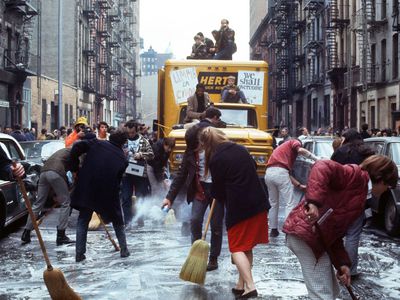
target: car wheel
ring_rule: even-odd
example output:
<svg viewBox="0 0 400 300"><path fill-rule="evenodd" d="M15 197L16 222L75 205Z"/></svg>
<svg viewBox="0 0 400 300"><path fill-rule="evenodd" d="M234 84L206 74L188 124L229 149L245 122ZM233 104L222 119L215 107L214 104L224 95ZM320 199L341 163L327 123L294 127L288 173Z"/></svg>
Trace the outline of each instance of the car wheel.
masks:
<svg viewBox="0 0 400 300"><path fill-rule="evenodd" d="M389 235L393 236L398 235L400 234L400 213L397 208L394 200L393 197L389 197L387 201L385 206L384 221L385 228Z"/></svg>

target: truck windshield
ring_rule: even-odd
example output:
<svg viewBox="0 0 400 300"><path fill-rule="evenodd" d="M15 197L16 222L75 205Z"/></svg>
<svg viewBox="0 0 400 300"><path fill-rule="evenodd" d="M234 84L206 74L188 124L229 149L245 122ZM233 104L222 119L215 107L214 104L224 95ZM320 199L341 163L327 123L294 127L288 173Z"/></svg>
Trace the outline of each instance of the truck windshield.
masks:
<svg viewBox="0 0 400 300"><path fill-rule="evenodd" d="M257 128L257 123L255 111L252 109L245 109L241 108L239 109L235 109L219 108L221 112L221 120L227 124L227 126L229 126L252 127Z"/></svg>
<svg viewBox="0 0 400 300"><path fill-rule="evenodd" d="M227 124L227 127L250 127L257 128L257 118L256 111L251 108L245 108L241 107L235 108L229 108L217 107L221 112L221 120ZM181 108L179 123L183 125L186 114L187 107L186 106Z"/></svg>

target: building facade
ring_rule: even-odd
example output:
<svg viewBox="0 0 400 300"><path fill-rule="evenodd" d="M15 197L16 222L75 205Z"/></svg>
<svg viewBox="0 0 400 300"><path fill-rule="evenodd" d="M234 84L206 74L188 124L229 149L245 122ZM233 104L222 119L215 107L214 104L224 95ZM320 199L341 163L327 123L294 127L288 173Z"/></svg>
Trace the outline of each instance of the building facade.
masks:
<svg viewBox="0 0 400 300"><path fill-rule="evenodd" d="M398 17L398 2L363 0L346 1L342 0L273 0L268 3L270 8L251 40L252 58L256 59L261 57L270 64L270 90L271 102L270 117L274 125L289 126L293 134L299 126L305 126L312 130L333 128L333 130L340 130L346 127L358 127L367 122L371 127L397 129L399 104L399 74L398 33L400 29Z"/></svg>
<svg viewBox="0 0 400 300"><path fill-rule="evenodd" d="M38 1L22 1L2 0L0 3L0 104L0 126L19 124L25 127L29 127L30 123L25 117L29 108L31 100L31 87L30 82L24 84L28 76L37 76L38 57L32 52L37 46L32 40L33 29L34 25L38 18L38 13L37 9Z"/></svg>
<svg viewBox="0 0 400 300"><path fill-rule="evenodd" d="M32 95L29 110L32 114L28 121L38 128L56 129L60 126L73 126L78 116L86 116L90 124L95 124L103 120L112 125L117 126L128 119L136 118L136 102L140 95L140 88L139 49L139 1L127 0L75 0L69 1L37 0L37 4L39 8L33 12L32 5L33 1L4 1L0 2L8 3L15 2L19 8L22 3L28 3L26 15L38 14L38 22L31 24L33 35L31 41L39 47L29 48L37 57L37 70L38 78L31 77L23 90L21 84L21 95ZM59 108L58 82L59 74L58 69L59 65L58 58L59 51L58 34L58 23L62 23L61 59L62 73L62 89L61 108ZM59 2L62 2L62 22L59 22ZM10 17L11 5L7 4L5 8L7 17ZM11 105L8 114L11 119L13 106ZM24 116L25 112L21 109L19 115ZM36 72L31 72L26 75L36 75ZM23 21L19 31L23 31ZM26 92L29 86L30 93Z"/></svg>

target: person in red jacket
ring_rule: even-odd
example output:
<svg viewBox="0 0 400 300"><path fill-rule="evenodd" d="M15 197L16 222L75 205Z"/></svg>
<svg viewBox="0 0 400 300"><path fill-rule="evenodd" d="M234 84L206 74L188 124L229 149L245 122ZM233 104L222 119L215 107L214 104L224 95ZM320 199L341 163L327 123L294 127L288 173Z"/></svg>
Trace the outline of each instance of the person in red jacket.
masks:
<svg viewBox="0 0 400 300"><path fill-rule="evenodd" d="M317 161L311 170L305 196L296 208L291 211L284 224L283 230L287 235L287 246L296 255L300 262L305 283L310 299L334 299L338 296L339 290L338 284L333 271L332 264L337 271L336 277L345 285L350 285L351 280L350 273L351 261L344 247L343 238L350 225L363 213L369 187L373 187L370 192L377 198L390 187L396 186L398 177L398 168L390 158L380 155L372 155L359 165L351 164L346 166L330 160Z"/></svg>

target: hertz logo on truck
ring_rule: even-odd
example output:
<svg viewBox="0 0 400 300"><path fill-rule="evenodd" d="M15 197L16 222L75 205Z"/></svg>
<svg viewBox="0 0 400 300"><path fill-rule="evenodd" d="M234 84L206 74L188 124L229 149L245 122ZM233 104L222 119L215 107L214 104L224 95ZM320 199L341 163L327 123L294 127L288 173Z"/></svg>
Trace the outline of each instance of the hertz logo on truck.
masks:
<svg viewBox="0 0 400 300"><path fill-rule="evenodd" d="M220 94L224 86L228 85L228 77L233 75L236 79L237 82L238 74L239 73L219 72L199 72L198 77L198 82L204 84L205 86L205 90L210 94Z"/></svg>

